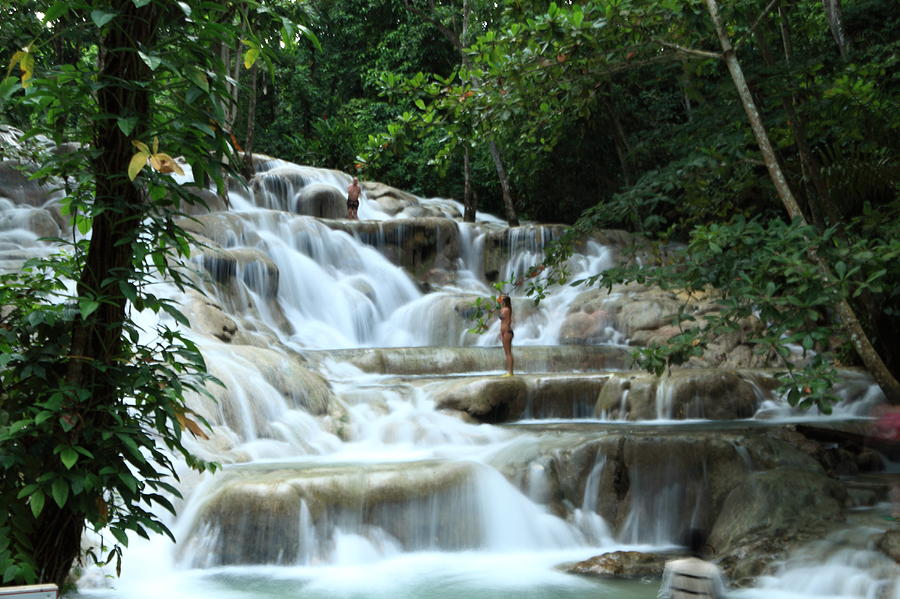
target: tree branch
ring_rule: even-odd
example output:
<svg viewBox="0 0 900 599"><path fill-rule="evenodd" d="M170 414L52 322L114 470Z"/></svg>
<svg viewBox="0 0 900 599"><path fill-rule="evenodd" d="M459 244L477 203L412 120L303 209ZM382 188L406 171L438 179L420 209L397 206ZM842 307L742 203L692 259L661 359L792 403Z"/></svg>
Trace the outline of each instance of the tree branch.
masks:
<svg viewBox="0 0 900 599"><path fill-rule="evenodd" d="M719 53L683 47L666 41L654 39L653 41L662 46L670 48L682 53L707 58L723 59L723 55Z"/></svg>

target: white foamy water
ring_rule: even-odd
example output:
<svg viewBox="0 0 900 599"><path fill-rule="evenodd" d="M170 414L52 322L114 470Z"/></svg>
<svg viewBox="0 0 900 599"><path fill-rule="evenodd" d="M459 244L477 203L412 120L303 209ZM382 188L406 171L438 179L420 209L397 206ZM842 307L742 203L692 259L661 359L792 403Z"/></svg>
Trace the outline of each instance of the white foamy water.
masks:
<svg viewBox="0 0 900 599"><path fill-rule="evenodd" d="M262 167L267 176L250 193L232 191L230 212L212 217L208 237L223 250L198 254L191 264L210 278L201 295L170 291L196 322L189 334L226 388L214 389L218 402L194 398L194 407L213 425L209 441L188 440L195 453L226 465L216 476L184 472L178 517L163 515L179 541L133 539L126 552L122 579L106 578L107 569L88 567L78 584L81 596L125 598L403 598L407 597L466 598L651 598L657 583L594 581L561 573L558 565L621 549L655 550L672 548L679 526L672 514L685 513L685 482L635 479L618 536L600 514L597 491L609 461L602 455L586 467L583 498L572 505L554 505L548 474L536 462L529 465L526 488L519 488L493 462L499 453L536 442L528 431L474 423L435 406L435 389L449 381L440 368L404 377L370 373L334 357L318 367L300 354L306 350L474 346L497 347L499 327L495 321L484 334L471 333L467 310L474 298L496 293L481 271L487 233L503 228L502 219L479 213L479 224L458 224L458 268L450 280L424 288L377 249L348 232L296 213L304 185L323 185L343 193L350 178L343 173L294 165L273 159ZM799 551L740 597L900 597L884 581L892 572L865 541L832 536ZM513 291L516 346L555 346L559 341L561 324L582 288L563 286L535 308L523 294ZM542 249L556 235L550 228L522 227L504 233L512 254L496 276L501 280L525 277L540 262ZM32 253L49 250L29 228L45 213L0 198L0 244ZM455 218L463 208L454 200L419 198L419 206L390 216L364 194L359 218L373 221L408 220L418 211ZM612 249L592 242L569 265L574 280L612 266ZM866 381L852 381L836 413L861 417L879 399ZM673 417L668 389L660 385L656 425ZM764 408L781 420L795 415L775 398L761 398ZM472 372L489 373L502 369L499 347L496 364L475 364ZM605 342L625 344L623 333L609 329ZM138 316L149 336L157 319L145 314Z"/></svg>

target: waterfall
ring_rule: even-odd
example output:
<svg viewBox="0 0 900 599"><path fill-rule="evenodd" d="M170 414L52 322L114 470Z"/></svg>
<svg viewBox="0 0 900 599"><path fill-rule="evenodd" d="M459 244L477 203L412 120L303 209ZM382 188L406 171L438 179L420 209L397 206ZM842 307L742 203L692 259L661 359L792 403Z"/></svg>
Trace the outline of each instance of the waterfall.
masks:
<svg viewBox="0 0 900 599"><path fill-rule="evenodd" d="M189 405L212 425L208 440L188 439L191 451L224 465L219 473L201 475L182 467L177 517L161 515L178 539L131 539L121 580L106 578L104 568L87 567L78 583L80 597L332 597L373 598L438 596L450 599L520 595L537 598L654 597L657 587L637 581L593 581L565 574L559 566L614 550L671 551L687 527L707 523L714 470L733 459L740 477L766 466L743 442L728 438L726 457L707 461L709 447L688 436L674 452L671 439L651 434L654 428L700 434L717 431L675 421L677 384L664 376L649 397L626 385L608 408L620 415L615 423L591 418L601 388L627 365L628 340L612 319L598 318L590 340L562 341L562 324L570 322L585 289L563 285L537 306L520 288L512 289L517 376L504 379L496 318L483 333L471 332L474 299L497 293L492 283L535 276L544 248L561 234L561 227L530 225L510 229L498 218L480 212L476 223L460 223L461 204L445 198L420 198L374 185L365 187L357 222L343 219L347 174L258 156L251 186L230 189L228 209L199 215L183 224L201 240L188 266L200 290L183 292L160 284L161 293L179 303L192 324L184 332L201 350L212 373L226 385L209 387L217 400L191 395ZM895 572L866 544L875 527L809 545L779 563L747 596L812 596L828 588L848 598L899 592L886 583ZM38 237L67 231L53 211L54 195L28 203L0 197L0 268L16 270L24 258L54 250ZM590 238L567 263L573 281L613 266L615 248ZM859 419L880 399L866 376L846 376L837 413ZM774 423L797 416L751 379L753 402L774 411ZM647 398L646 422L626 422L627 411ZM690 401L689 417L709 418L709 405ZM137 314L143 329L152 332L157 315ZM806 463L810 456L790 454L785 462Z"/></svg>

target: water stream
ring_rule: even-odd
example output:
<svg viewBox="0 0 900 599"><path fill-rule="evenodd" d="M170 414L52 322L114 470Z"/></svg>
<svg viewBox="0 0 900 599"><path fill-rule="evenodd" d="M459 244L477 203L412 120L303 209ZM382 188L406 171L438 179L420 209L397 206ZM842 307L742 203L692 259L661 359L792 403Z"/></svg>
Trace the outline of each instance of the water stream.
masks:
<svg viewBox="0 0 900 599"><path fill-rule="evenodd" d="M191 264L205 280L203 294L171 291L194 325L188 334L199 344L213 373L225 383L215 403L196 398L194 407L213 424L209 441L191 440L192 450L224 465L215 476L184 472L178 516L166 520L179 541L134 538L127 549L121 579L96 566L86 568L78 581L77 597L144 598L483 598L655 598L658 580L597 580L566 574L560 566L613 550L666 551L676 547L684 517L702 519L705 471L686 481L675 461L664 476L652 468L633 476L626 513L617 527L603 517L599 489L613 467L601 450L585 467L578 497L560 501L549 472L569 446L618 432L651 427L723 427L705 421L673 422L668 386L657 387L657 421L607 423L594 417L595 392L612 370L598 359L573 357L573 347L560 345L560 327L581 289L560 286L538 307L515 295L515 343L523 408L510 425L483 424L462 415L452 402L496 381L504 368L496 321L482 334L472 333L468 310L475 297L495 294L485 274L489 240L505 235L507 255L495 276L499 281L523 276L537 261L555 229L529 226L507 231L500 220L484 214L474 226L447 219L462 210L455 201L421 199L417 210L389 214L364 194L358 224L296 214L304 188L312 184L344 190L345 174L272 161L264 163L252 191L232 191L229 210L199 217L212 247L196 252ZM874 514L868 521L838 531L786 561L737 597L824 597L876 597L887 589L900 599L900 585L883 582L897 572L867 545L879 522ZM415 244L419 215L452 221L453 237L423 262L450 264L424 286L390 256ZM613 265L613 249L592 241L570 263L575 279ZM23 214L6 205L4 243L41 247L19 221ZM748 421L759 428L795 416L777 398L761 393L760 407L771 419ZM626 335L611 328L602 340L604 352L625 352ZM858 418L877 397L857 397L841 415ZM752 471L750 455L735 442L735 458ZM556 390L564 405L544 399Z"/></svg>

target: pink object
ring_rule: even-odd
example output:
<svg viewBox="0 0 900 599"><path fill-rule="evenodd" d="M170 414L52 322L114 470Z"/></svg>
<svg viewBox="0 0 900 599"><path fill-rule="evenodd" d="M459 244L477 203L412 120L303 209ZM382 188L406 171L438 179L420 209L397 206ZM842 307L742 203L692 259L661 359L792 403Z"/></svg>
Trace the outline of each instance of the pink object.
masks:
<svg viewBox="0 0 900 599"><path fill-rule="evenodd" d="M876 430L876 434L879 438L889 440L896 440L900 441L900 410L892 410L879 417L875 426Z"/></svg>

